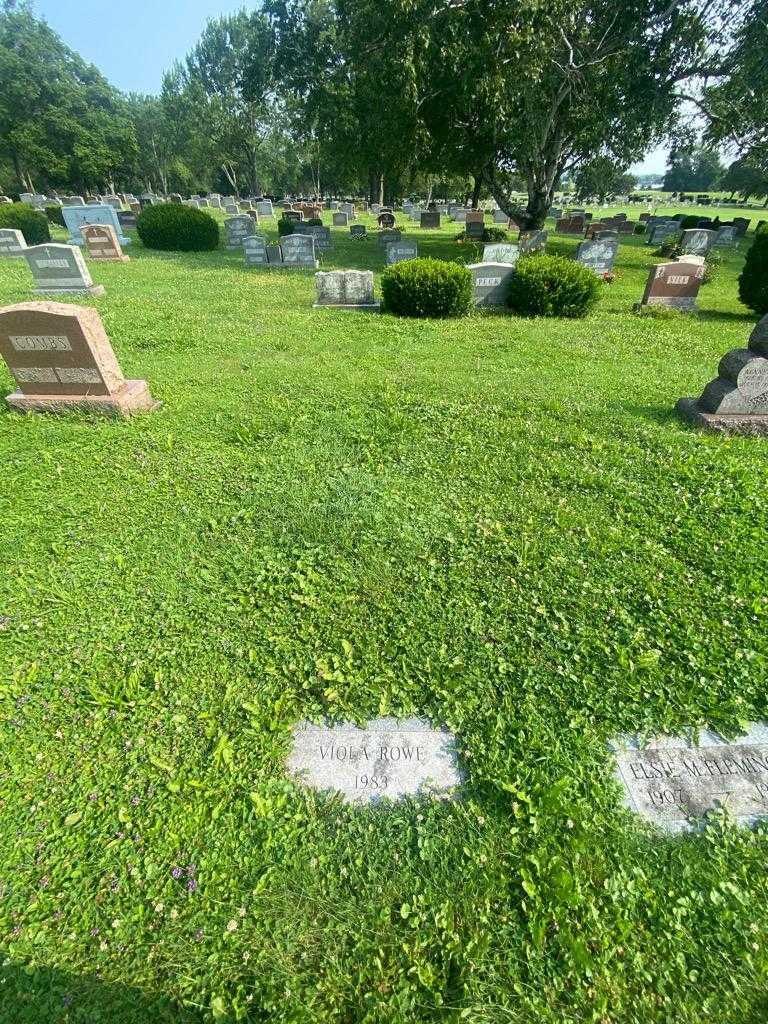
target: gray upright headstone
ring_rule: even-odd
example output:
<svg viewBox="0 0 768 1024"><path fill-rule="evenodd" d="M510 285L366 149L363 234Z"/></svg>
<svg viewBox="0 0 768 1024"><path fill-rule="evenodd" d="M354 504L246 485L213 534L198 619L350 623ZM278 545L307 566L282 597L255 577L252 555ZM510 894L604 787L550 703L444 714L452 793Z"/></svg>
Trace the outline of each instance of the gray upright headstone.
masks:
<svg viewBox="0 0 768 1024"><path fill-rule="evenodd" d="M717 378L707 384L699 399L687 398L680 399L676 407L679 414L699 426L725 433L735 433L768 436L768 314L753 329L747 348L731 350L720 361Z"/></svg>
<svg viewBox="0 0 768 1024"><path fill-rule="evenodd" d="M498 307L506 305L509 283L515 271L513 266L508 263L499 263L483 262L478 264L471 264L466 267L472 273L474 303L479 307Z"/></svg>
<svg viewBox="0 0 768 1024"><path fill-rule="evenodd" d="M47 243L27 248L23 253L33 274L36 294L72 293L77 294L104 295L104 286L94 286L92 279L79 248L78 247L53 243Z"/></svg>
<svg viewBox="0 0 768 1024"><path fill-rule="evenodd" d="M407 239L389 243L386 247L385 253L386 263L389 265L402 261L414 259L418 257L418 246L416 242Z"/></svg>
<svg viewBox="0 0 768 1024"><path fill-rule="evenodd" d="M253 223L250 217L246 213L224 218L225 248L230 251L236 251L242 248L243 240L253 234Z"/></svg>
<svg viewBox="0 0 768 1024"><path fill-rule="evenodd" d="M20 230L4 228L0 230L0 256L4 257L20 259L24 258L24 251L28 248L23 234Z"/></svg>
<svg viewBox="0 0 768 1024"><path fill-rule="evenodd" d="M349 270L338 270L324 273L320 272L315 275L317 294L316 307L330 307L352 309L375 310L379 309L379 303L374 296L374 280L372 271Z"/></svg>
<svg viewBox="0 0 768 1024"><path fill-rule="evenodd" d="M520 249L518 245L511 243L495 243L484 246L482 260L483 263L493 263L508 264L515 267L520 255Z"/></svg>
<svg viewBox="0 0 768 1024"><path fill-rule="evenodd" d="M261 235L250 235L243 239L242 244L246 266L268 266L268 261L267 248L265 240Z"/></svg>
<svg viewBox="0 0 768 1024"><path fill-rule="evenodd" d="M618 250L618 239L611 238L601 239L583 241L577 248L576 257L578 262L592 270L598 275L602 275L612 270Z"/></svg>
<svg viewBox="0 0 768 1024"><path fill-rule="evenodd" d="M319 263L315 255L314 240L311 236L294 233L282 237L280 243L284 267L306 267L317 268Z"/></svg>

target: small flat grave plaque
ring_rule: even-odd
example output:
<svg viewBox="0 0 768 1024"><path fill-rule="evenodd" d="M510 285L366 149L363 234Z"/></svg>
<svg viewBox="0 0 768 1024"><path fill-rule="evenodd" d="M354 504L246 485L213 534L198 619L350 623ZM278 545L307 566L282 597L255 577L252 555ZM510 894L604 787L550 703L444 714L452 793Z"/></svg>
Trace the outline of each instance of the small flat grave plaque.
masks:
<svg viewBox="0 0 768 1024"><path fill-rule="evenodd" d="M461 779L456 760L453 735L418 719L401 720L383 718L372 721L363 730L347 723L331 727L317 726L307 722L299 723L294 729L293 748L286 764L290 775L315 789L339 793L345 803L366 804L420 794L446 798L460 785Z"/></svg>
<svg viewBox="0 0 768 1024"><path fill-rule="evenodd" d="M694 820L723 805L740 824L749 824L768 816L768 725L756 722L741 739L729 742L714 733L701 731L696 745L681 737L660 737L641 750L634 738L623 738L611 745L615 753L618 777L625 789L629 807L666 831L675 832L692 829Z"/></svg>

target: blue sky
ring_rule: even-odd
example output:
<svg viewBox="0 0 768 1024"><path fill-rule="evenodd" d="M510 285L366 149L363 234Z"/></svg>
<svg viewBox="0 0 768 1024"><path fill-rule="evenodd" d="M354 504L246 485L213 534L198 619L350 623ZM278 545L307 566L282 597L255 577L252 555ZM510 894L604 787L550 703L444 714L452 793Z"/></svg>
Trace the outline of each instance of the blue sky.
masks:
<svg viewBox="0 0 768 1024"><path fill-rule="evenodd" d="M69 46L98 67L112 83L122 90L152 93L159 91L163 73L175 59L183 57L195 44L208 18L257 5L244 0L111 0L37 0L36 9L60 35ZM653 173L664 171L667 148L660 148L648 154L643 162L632 167L638 173Z"/></svg>
<svg viewBox="0 0 768 1024"><path fill-rule="evenodd" d="M111 82L122 90L152 93L159 91L163 72L178 58L183 57L197 41L208 18L256 6L244 0L114 0L36 0L36 10L57 32L67 44L100 69Z"/></svg>

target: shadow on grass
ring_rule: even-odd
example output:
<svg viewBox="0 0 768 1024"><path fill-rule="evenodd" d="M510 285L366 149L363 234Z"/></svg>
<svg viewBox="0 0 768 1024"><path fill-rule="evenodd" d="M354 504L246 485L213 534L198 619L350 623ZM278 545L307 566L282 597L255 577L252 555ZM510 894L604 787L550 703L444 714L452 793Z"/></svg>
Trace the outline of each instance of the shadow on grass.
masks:
<svg viewBox="0 0 768 1024"><path fill-rule="evenodd" d="M21 964L6 963L0 966L0 1024L108 1024L201 1024L204 1015L196 1011L184 1008L163 996L119 983L104 982L94 975L77 976L58 969L45 967L27 967Z"/></svg>
<svg viewBox="0 0 768 1024"><path fill-rule="evenodd" d="M699 309L699 319L703 321L715 321L739 323L747 325L754 326L760 318L755 314L747 311L743 312L726 311L703 309Z"/></svg>
<svg viewBox="0 0 768 1024"><path fill-rule="evenodd" d="M675 411L674 406L677 398L669 406L663 405L640 405L632 403L618 403L616 408L635 417L639 417L658 425L668 426L675 424L681 427L690 426Z"/></svg>

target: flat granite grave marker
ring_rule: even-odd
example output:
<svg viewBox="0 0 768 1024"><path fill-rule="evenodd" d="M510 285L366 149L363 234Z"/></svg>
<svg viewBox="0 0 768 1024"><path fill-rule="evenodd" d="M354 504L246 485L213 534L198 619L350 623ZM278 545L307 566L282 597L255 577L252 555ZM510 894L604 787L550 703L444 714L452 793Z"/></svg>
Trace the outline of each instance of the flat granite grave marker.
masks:
<svg viewBox="0 0 768 1024"><path fill-rule="evenodd" d="M635 737L623 737L610 744L616 758L616 775L625 789L627 806L668 833L696 828L696 819L719 807L725 807L739 824L751 824L768 816L768 727L763 723L753 723L741 738L729 742L715 733L703 730L697 735L695 744L685 737L661 736L642 748Z"/></svg>
<svg viewBox="0 0 768 1024"><path fill-rule="evenodd" d="M23 234L20 230L7 228L0 229L0 257L19 259L23 259L27 244Z"/></svg>
<svg viewBox="0 0 768 1024"><path fill-rule="evenodd" d="M618 239L601 239L586 240L578 245L576 253L576 260L582 265L589 268L596 274L601 276L612 270L618 250Z"/></svg>
<svg viewBox="0 0 768 1024"><path fill-rule="evenodd" d="M508 264L515 267L520 255L520 249L517 244L507 243L498 243L484 246L482 261L484 263L495 263Z"/></svg>
<svg viewBox="0 0 768 1024"><path fill-rule="evenodd" d="M85 293L96 296L105 294L104 286L95 286L93 282L79 247L53 243L45 243L25 249L24 256L33 274L36 294L69 293Z"/></svg>
<svg viewBox="0 0 768 1024"><path fill-rule="evenodd" d="M0 308L0 352L18 386L18 390L7 397L8 406L19 411L58 411L78 407L116 415L124 415L158 408L160 404L153 399L144 380L125 380L97 310L57 302L31 302Z"/></svg>
<svg viewBox="0 0 768 1024"><path fill-rule="evenodd" d="M704 257L687 254L674 261L659 264L651 268L642 300L640 305L664 305L688 311L696 309L696 299L704 273Z"/></svg>
<svg viewBox="0 0 768 1024"><path fill-rule="evenodd" d="M397 720L388 717L370 721L364 730L346 723L328 728L301 721L294 729L292 750L287 761L287 770L296 780L318 790L338 793L346 804L367 804L419 795L450 799L462 782L456 759L454 736L419 719Z"/></svg>
<svg viewBox="0 0 768 1024"><path fill-rule="evenodd" d="M755 326L748 343L748 348L731 350L720 361L717 378L708 383L699 399L681 398L675 407L679 415L698 426L723 433L734 433L768 437L768 314Z"/></svg>
<svg viewBox="0 0 768 1024"><path fill-rule="evenodd" d="M416 242L407 239L397 242L391 243L386 246L386 262L388 265L407 260L418 258L418 246Z"/></svg>
<svg viewBox="0 0 768 1024"><path fill-rule="evenodd" d="M97 224L99 225L83 225L80 230L81 234L85 241L88 256L94 260L116 262L127 262L131 259L123 253L115 232L111 225Z"/></svg>
<svg viewBox="0 0 768 1024"><path fill-rule="evenodd" d="M377 310L380 308L380 303L374 298L374 279L372 271L350 270L337 270L328 272L320 272L315 275L317 298L314 304L314 308L325 307L348 309Z"/></svg>
<svg viewBox="0 0 768 1024"><path fill-rule="evenodd" d="M467 265L467 269L471 271L473 282L473 299L476 306L481 307L498 307L506 305L509 282L514 272L514 266L507 263L491 262Z"/></svg>

